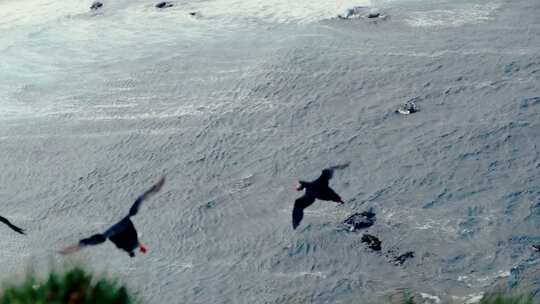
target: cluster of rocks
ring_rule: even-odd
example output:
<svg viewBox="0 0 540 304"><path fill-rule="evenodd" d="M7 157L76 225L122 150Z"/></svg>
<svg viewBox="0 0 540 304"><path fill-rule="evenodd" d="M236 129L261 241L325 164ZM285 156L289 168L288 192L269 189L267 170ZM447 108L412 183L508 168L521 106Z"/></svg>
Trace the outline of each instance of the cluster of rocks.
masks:
<svg viewBox="0 0 540 304"><path fill-rule="evenodd" d="M413 251L409 251L396 257L394 257L394 262L399 265L401 265L406 261L409 259L414 258L415 255Z"/></svg>
<svg viewBox="0 0 540 304"><path fill-rule="evenodd" d="M347 231L352 232L362 229L366 229L374 225L376 221L376 214L371 210L358 213L354 213L344 220L342 224ZM368 248L374 251L382 251L382 241L377 237L370 234L366 233L362 235L361 242L366 244ZM402 254L395 254L391 249L386 256L391 256L392 262L397 265L403 265L408 259L414 258L415 254L413 251L408 251Z"/></svg>
<svg viewBox="0 0 540 304"><path fill-rule="evenodd" d="M171 2L165 1L163 1L156 4L155 7L159 9L163 9L172 7L175 5ZM103 7L104 5L102 2L96 1L92 3L90 7L90 10L95 11L97 11ZM195 17L199 17L201 16L199 12L189 12L188 14L191 16Z"/></svg>
<svg viewBox="0 0 540 304"><path fill-rule="evenodd" d="M383 14L379 9L362 6L356 6L349 8L345 9L342 13L338 14L337 18L344 19L364 18L373 19L386 19L387 15Z"/></svg>
<svg viewBox="0 0 540 304"><path fill-rule="evenodd" d="M173 6L174 5L170 2L162 1L164 2L160 2L154 6L157 8L168 8Z"/></svg>
<svg viewBox="0 0 540 304"><path fill-rule="evenodd" d="M90 7L91 10L97 10L103 6L103 3L101 2L95 1L95 3L94 1Z"/></svg>
<svg viewBox="0 0 540 304"><path fill-rule="evenodd" d="M368 248L369 248L375 251L379 251L382 249L381 245L381 241L376 237L372 235L368 234L364 234L361 239L362 242L367 244Z"/></svg>
<svg viewBox="0 0 540 304"><path fill-rule="evenodd" d="M352 232L359 229L367 228L371 226L375 223L375 213L370 210L371 211L366 211L359 213L355 213L353 214L343 221L343 223L348 229L348 230Z"/></svg>
<svg viewBox="0 0 540 304"><path fill-rule="evenodd" d="M404 104L399 106L396 112L400 114L406 115L418 112L418 108L416 104L412 99Z"/></svg>

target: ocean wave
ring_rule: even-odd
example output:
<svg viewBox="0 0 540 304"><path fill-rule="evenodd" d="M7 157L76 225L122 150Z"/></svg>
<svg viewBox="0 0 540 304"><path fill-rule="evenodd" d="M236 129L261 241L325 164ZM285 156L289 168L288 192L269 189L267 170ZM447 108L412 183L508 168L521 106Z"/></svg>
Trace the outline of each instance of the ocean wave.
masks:
<svg viewBox="0 0 540 304"><path fill-rule="evenodd" d="M437 9L425 11L418 11L409 13L409 15L405 20L406 23L414 27L456 27L469 24L484 22L492 19L494 11L498 9L500 5L495 3L490 3L488 4L478 4L469 6L452 8L450 9Z"/></svg>
<svg viewBox="0 0 540 304"><path fill-rule="evenodd" d="M236 19L240 18L243 19L246 17L259 19L270 22L287 23L307 23L314 22L334 17L345 8L355 6L371 6L371 0L335 0L331 1L315 0L301 0L297 1L277 0L254 0L250 1L236 0L217 0L215 1L207 2L203 8L210 15Z"/></svg>

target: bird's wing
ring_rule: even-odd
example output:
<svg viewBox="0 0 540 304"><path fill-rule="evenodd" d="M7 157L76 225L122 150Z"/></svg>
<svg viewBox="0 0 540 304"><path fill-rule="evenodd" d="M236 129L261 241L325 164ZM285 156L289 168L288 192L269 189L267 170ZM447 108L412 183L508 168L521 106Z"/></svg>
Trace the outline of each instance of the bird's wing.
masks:
<svg viewBox="0 0 540 304"><path fill-rule="evenodd" d="M0 217L0 222L2 222L6 224L9 227L16 232L21 234L25 234L23 229L20 228L14 225L7 219L1 216Z"/></svg>
<svg viewBox="0 0 540 304"><path fill-rule="evenodd" d="M303 212L304 209L309 206L315 201L315 197L307 195L304 195L296 200L294 204L292 215L292 221L293 229L296 229L301 221L303 217L304 213Z"/></svg>
<svg viewBox="0 0 540 304"><path fill-rule="evenodd" d="M327 187L326 195L327 195L326 199L331 201L344 203L341 198L331 187Z"/></svg>
<svg viewBox="0 0 540 304"><path fill-rule="evenodd" d="M314 183L322 185L328 185L330 179L332 178L333 174L333 170L331 169L324 169L318 179L314 181Z"/></svg>
<svg viewBox="0 0 540 304"><path fill-rule="evenodd" d="M328 169L333 170L339 170L347 168L350 164L351 163L350 161L346 161L346 162L329 167Z"/></svg>
<svg viewBox="0 0 540 304"><path fill-rule="evenodd" d="M153 194L157 193L162 187L165 181L165 177L162 177L161 179L148 190L138 197L132 206L129 211L129 216L133 216L136 215L142 202L146 199Z"/></svg>
<svg viewBox="0 0 540 304"><path fill-rule="evenodd" d="M87 246L96 245L101 244L107 240L107 237L103 234L96 234L88 238L82 239L76 244L65 248L59 251L59 253L66 255L67 254L71 254L78 251Z"/></svg>
<svg viewBox="0 0 540 304"><path fill-rule="evenodd" d="M79 242L80 245L84 246L97 245L102 243L106 241L107 237L103 234L96 234L88 238L82 239Z"/></svg>
<svg viewBox="0 0 540 304"><path fill-rule="evenodd" d="M334 170L340 170L346 168L350 165L350 162L346 162L341 164L340 164L329 167L323 170L320 176L315 182L319 184L328 185L329 180L333 177Z"/></svg>
<svg viewBox="0 0 540 304"><path fill-rule="evenodd" d="M126 229L127 225L131 222L128 215L121 220L117 223L112 226L103 233L99 234L95 234L88 238L82 239L76 244L59 251L62 254L70 254L75 252L87 246L97 245L102 243L112 236Z"/></svg>

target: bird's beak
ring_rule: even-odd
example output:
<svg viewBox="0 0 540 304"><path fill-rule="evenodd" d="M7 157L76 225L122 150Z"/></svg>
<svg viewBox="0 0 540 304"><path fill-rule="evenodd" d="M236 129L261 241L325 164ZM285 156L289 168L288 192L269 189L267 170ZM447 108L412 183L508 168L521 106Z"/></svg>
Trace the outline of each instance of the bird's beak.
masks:
<svg viewBox="0 0 540 304"><path fill-rule="evenodd" d="M144 254L146 254L147 250L147 249L144 245L140 244L142 245L139 245L140 252Z"/></svg>

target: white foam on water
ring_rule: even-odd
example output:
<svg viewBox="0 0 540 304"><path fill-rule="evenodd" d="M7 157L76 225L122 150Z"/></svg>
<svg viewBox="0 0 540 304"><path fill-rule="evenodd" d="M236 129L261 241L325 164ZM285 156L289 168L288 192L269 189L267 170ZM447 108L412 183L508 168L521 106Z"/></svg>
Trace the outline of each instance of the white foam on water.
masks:
<svg viewBox="0 0 540 304"><path fill-rule="evenodd" d="M499 271L497 275L497 278L500 278L509 277L511 273L509 272L511 271Z"/></svg>
<svg viewBox="0 0 540 304"><path fill-rule="evenodd" d="M299 277L310 277L308 276L316 277L324 279L326 278L326 274L325 276L322 272L294 272L292 273L275 273L273 274L277 276L288 277L296 278Z"/></svg>
<svg viewBox="0 0 540 304"><path fill-rule="evenodd" d="M22 94L27 99L40 96L40 90L48 91L48 85L62 82L66 72L93 71L95 64L116 63L123 60L134 60L147 57L149 50L132 46L147 43L160 45L169 43L171 30L185 29L181 37L187 41L195 40L208 34L211 28L219 27L226 23L242 26L250 20L283 23L311 23L335 17L346 8L361 6L373 7L373 4L387 6L405 3L409 0L300 0L296 1L280 0L216 0L179 3L169 10L157 10L149 3L141 0L127 1L119 0L114 2L106 1L102 15L95 15L88 9L91 1L77 0L67 2L48 0L0 0L0 58L0 78L7 79L0 88L0 120L76 114L80 105L70 106L62 102L51 105L48 98L39 99L40 104L27 104L19 102L15 96ZM488 20L498 6L494 4L476 5L464 4L453 9L430 10L412 13L405 21L414 26L454 26L472 22ZM115 113L97 113L85 112L84 119L96 120L166 118L201 111L187 108L173 114L153 113L122 115ZM188 11L200 11L204 18L196 20L188 15ZM109 92L121 93L132 88L112 87ZM216 73L237 74L241 69L237 68ZM442 56L438 53L411 54L411 56ZM123 105L101 106L101 109L127 107ZM38 79L34 89L24 86ZM149 30L153 35L142 35ZM96 79L84 79L91 83ZM273 104L268 100L268 108ZM30 98L24 94L33 94Z"/></svg>
<svg viewBox="0 0 540 304"><path fill-rule="evenodd" d="M493 18L493 13L498 9L500 5L495 3L490 3L488 4L479 4L456 8L448 9L439 9L424 11L418 11L410 13L410 17L406 18L405 22L410 25L416 27L456 27L464 25L484 22Z"/></svg>
<svg viewBox="0 0 540 304"><path fill-rule="evenodd" d="M421 297L425 299L432 300L436 303L440 303L441 301L439 297L438 296L434 296L426 293L420 293Z"/></svg>
<svg viewBox="0 0 540 304"><path fill-rule="evenodd" d="M205 4L204 10L207 15L230 18L235 18L244 17L260 19L271 22L288 23L309 23L335 17L347 7L360 6L371 6L371 0L334 0L330 1L318 0L300 0L296 1L280 0L252 0L248 1L240 0L217 0Z"/></svg>
<svg viewBox="0 0 540 304"><path fill-rule="evenodd" d="M41 24L58 18L64 15L72 13L77 13L83 11L88 11L88 2L84 1L63 1L41 0L27 0L23 1L9 0L7 1L0 1L0 29L10 28L23 25L28 25Z"/></svg>
<svg viewBox="0 0 540 304"><path fill-rule="evenodd" d="M466 295L468 296L453 296L451 297L454 301L465 304L472 304L480 302L484 296L484 294L483 292L479 292L481 293Z"/></svg>
<svg viewBox="0 0 540 304"><path fill-rule="evenodd" d="M484 296L484 294L482 291L481 293L470 295L468 299L465 302L465 304L472 304L480 302Z"/></svg>

